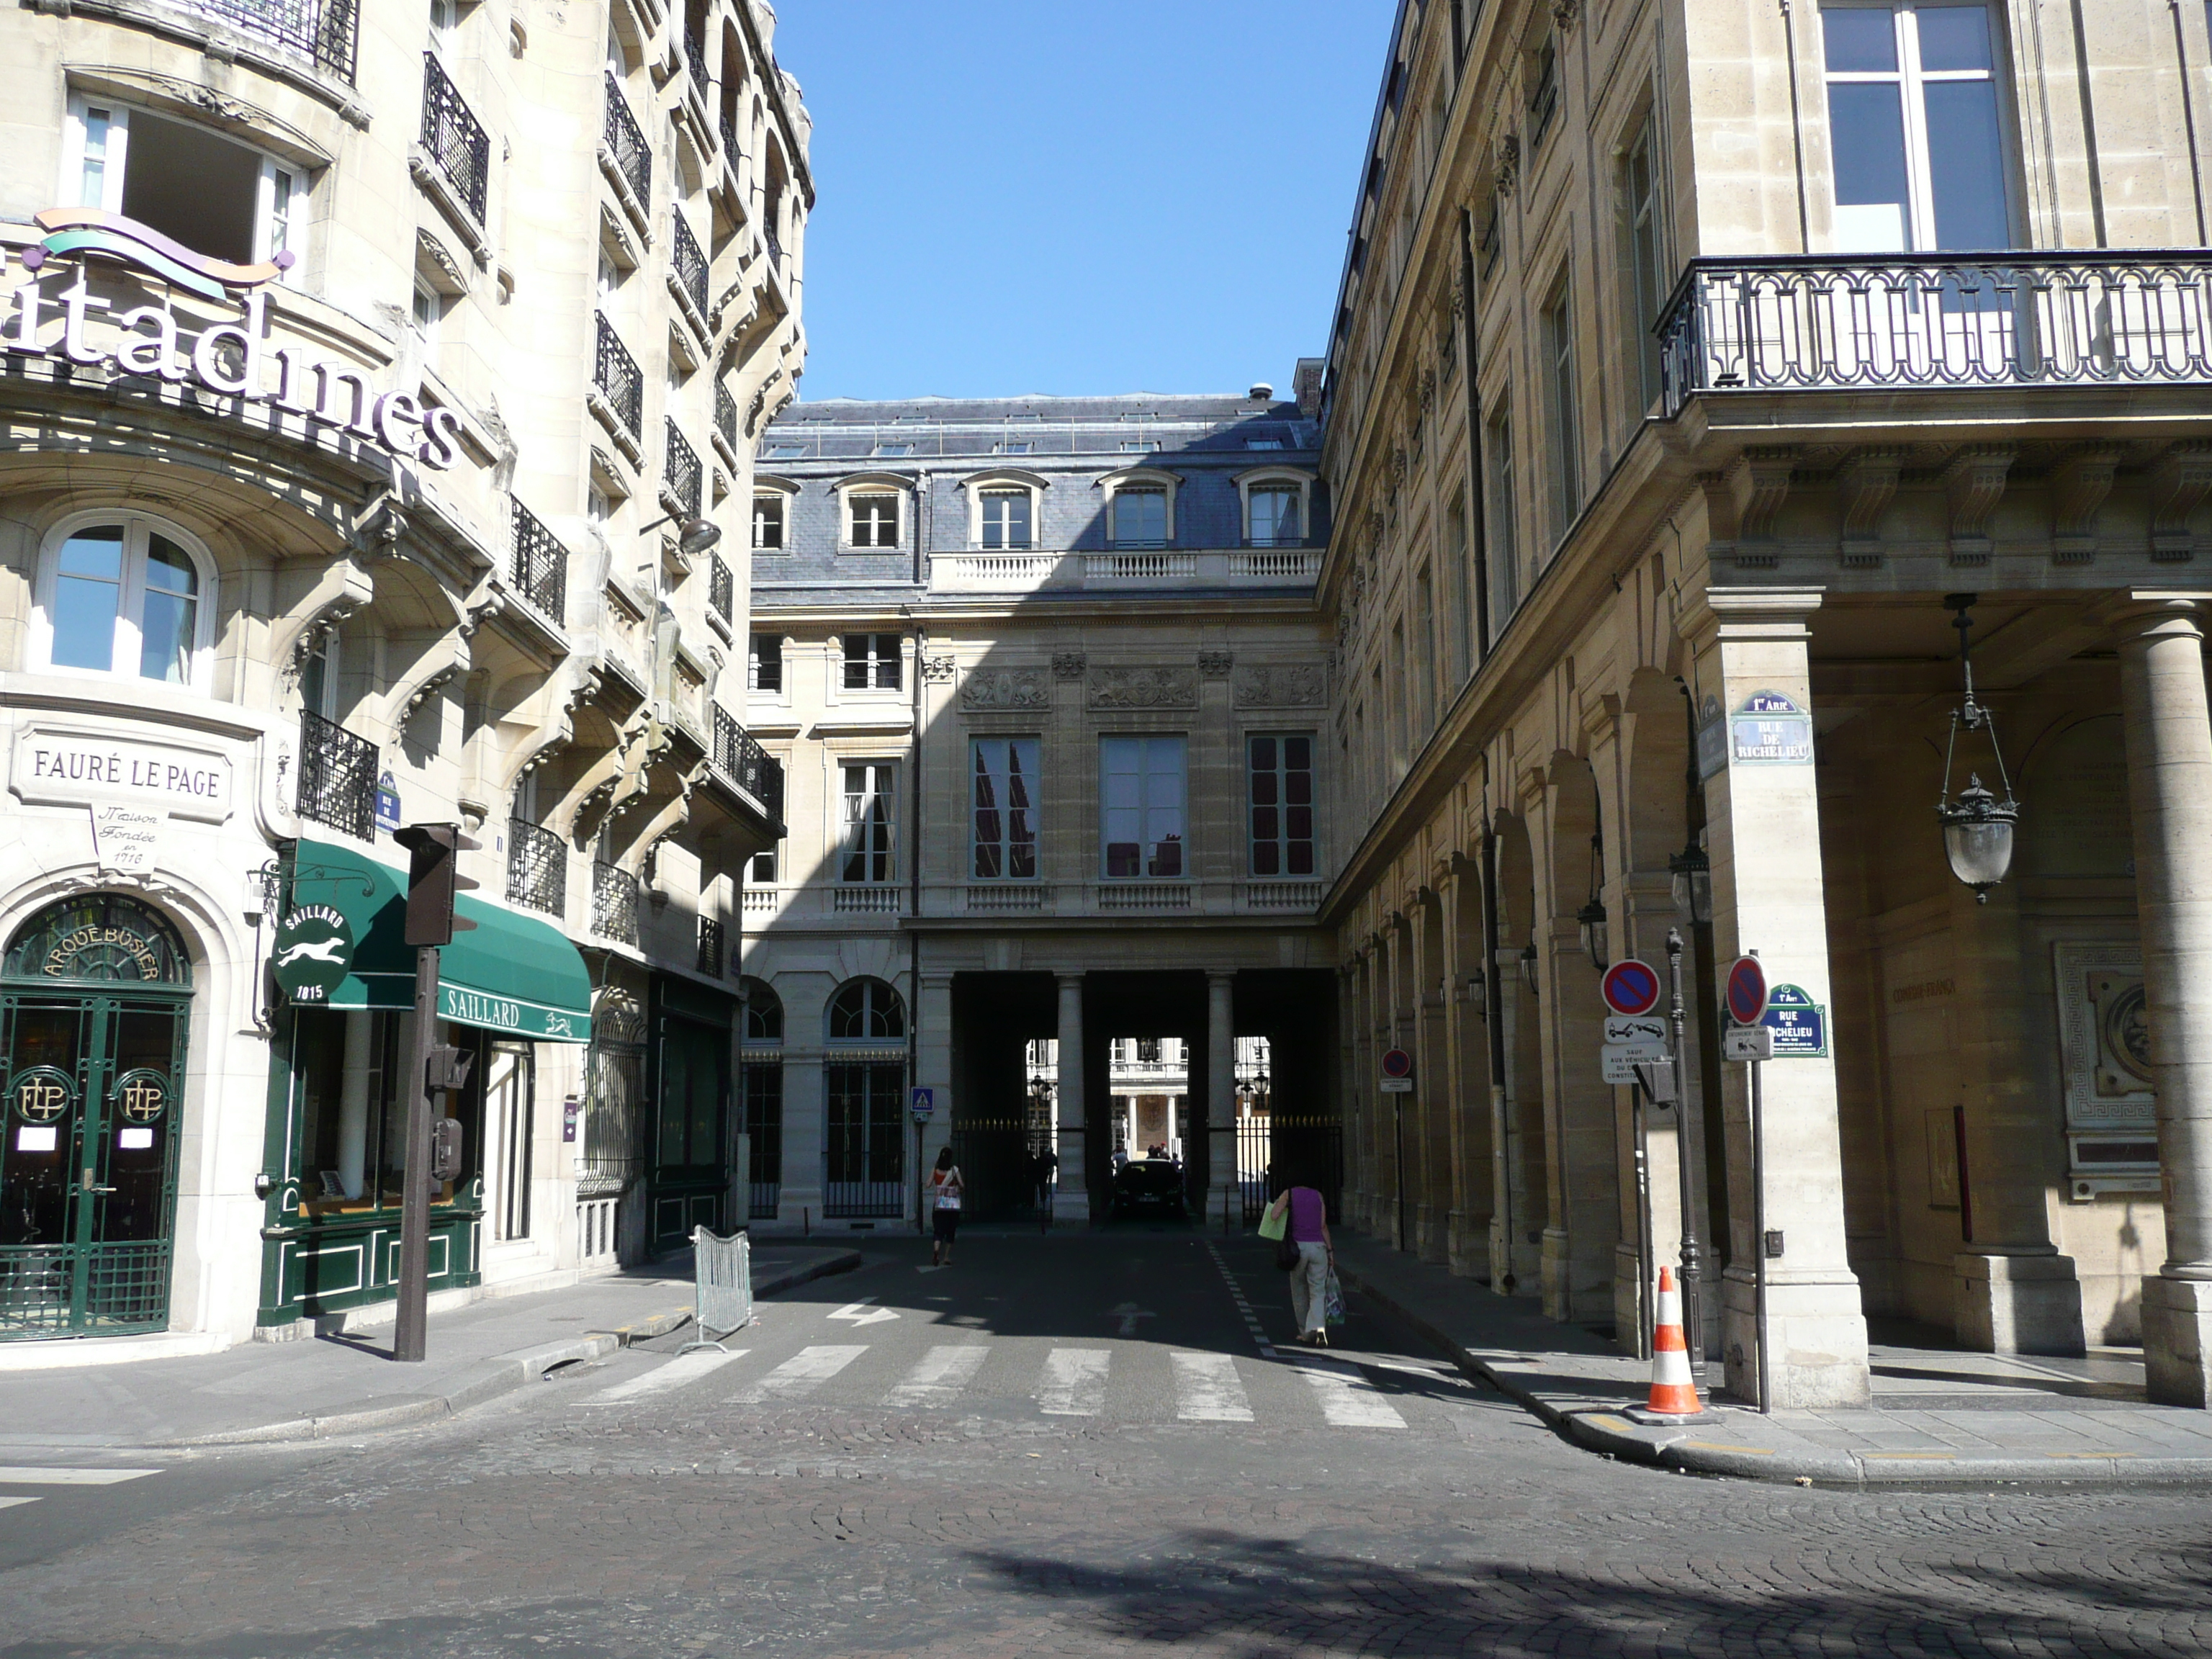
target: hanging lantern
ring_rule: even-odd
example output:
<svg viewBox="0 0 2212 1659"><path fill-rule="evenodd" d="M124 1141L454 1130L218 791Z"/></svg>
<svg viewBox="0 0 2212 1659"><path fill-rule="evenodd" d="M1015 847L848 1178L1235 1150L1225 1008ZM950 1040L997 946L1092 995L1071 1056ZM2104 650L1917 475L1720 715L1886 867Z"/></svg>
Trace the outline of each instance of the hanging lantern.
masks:
<svg viewBox="0 0 2212 1659"><path fill-rule="evenodd" d="M1609 965L1609 942L1607 937L1607 912L1601 900L1601 834L1595 831L1591 839L1590 891L1585 904L1577 911L1576 918L1583 950L1597 971L1603 973Z"/></svg>
<svg viewBox="0 0 2212 1659"><path fill-rule="evenodd" d="M1669 867L1674 901L1678 910L1687 912L1695 925L1709 924L1712 915L1712 893L1710 857L1693 836L1681 852L1669 857Z"/></svg>
<svg viewBox="0 0 2212 1659"><path fill-rule="evenodd" d="M2010 869L2020 810L2004 767L1991 711L1976 702L1972 681L1969 612L1978 596L1973 594L1947 595L1945 604L1956 613L1952 625L1960 632L1964 697L1951 718L1942 790L1937 807L1947 859L1955 878L1975 891L1978 903L1986 903L1989 889L2002 882ZM1954 798L1951 783L1960 730L1985 733L2002 793L2002 799L1984 785L1978 773L1970 770L1968 785Z"/></svg>

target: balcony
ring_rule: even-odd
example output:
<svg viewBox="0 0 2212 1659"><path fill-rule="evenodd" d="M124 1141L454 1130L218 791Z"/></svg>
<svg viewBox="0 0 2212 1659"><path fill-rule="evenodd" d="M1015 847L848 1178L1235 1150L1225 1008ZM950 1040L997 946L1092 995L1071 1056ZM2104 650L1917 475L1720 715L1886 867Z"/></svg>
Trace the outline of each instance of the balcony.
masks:
<svg viewBox="0 0 2212 1659"><path fill-rule="evenodd" d="M351 83L356 76L359 0L170 0L170 4L191 15L225 24L245 34L309 58L319 68Z"/></svg>
<svg viewBox="0 0 2212 1659"><path fill-rule="evenodd" d="M890 884L857 884L832 888L832 909L834 914L868 914L896 915L902 912L903 889Z"/></svg>
<svg viewBox="0 0 2212 1659"><path fill-rule="evenodd" d="M1194 908L1194 888L1190 883L1101 883L1096 889L1096 905L1099 910L1187 910Z"/></svg>
<svg viewBox="0 0 2212 1659"><path fill-rule="evenodd" d="M783 768L732 718L717 705L713 717L713 760L719 768L765 808L770 817L781 823L783 817L784 776Z"/></svg>
<svg viewBox="0 0 2212 1659"><path fill-rule="evenodd" d="M565 911L567 848L559 836L518 817L508 823L507 902L557 918Z"/></svg>
<svg viewBox="0 0 2212 1659"><path fill-rule="evenodd" d="M686 31L684 37L684 58L693 82L702 101L708 98L711 85L705 36Z"/></svg>
<svg viewBox="0 0 2212 1659"><path fill-rule="evenodd" d="M671 280L681 300L688 302L696 319L702 328L708 308L708 270L707 258L681 211L672 211L672 227Z"/></svg>
<svg viewBox="0 0 2212 1659"><path fill-rule="evenodd" d="M374 840L374 798L378 779L379 750L376 745L311 711L303 710L296 803L299 816L364 842Z"/></svg>
<svg viewBox="0 0 2212 1659"><path fill-rule="evenodd" d="M724 977L726 971L726 951L724 926L720 921L702 917L698 921L696 969L700 974L717 978Z"/></svg>
<svg viewBox="0 0 2212 1659"><path fill-rule="evenodd" d="M642 374L635 360L628 351L603 313L596 317L596 346L593 386L620 426L635 444L641 438Z"/></svg>
<svg viewBox="0 0 2212 1659"><path fill-rule="evenodd" d="M488 134L462 100L435 54L426 52L421 145L479 227L483 223L487 207L489 149Z"/></svg>
<svg viewBox="0 0 2212 1659"><path fill-rule="evenodd" d="M1692 396L1750 392L2127 385L2203 386L2212 381L2212 252L2188 250L2113 256L2110 252L1948 255L1800 256L1692 261L1661 324L1662 410L1671 419Z"/></svg>
<svg viewBox="0 0 2212 1659"><path fill-rule="evenodd" d="M738 453L738 417L736 401L725 385L718 381L714 389L714 432L733 464Z"/></svg>
<svg viewBox="0 0 2212 1659"><path fill-rule="evenodd" d="M568 559L566 549L517 498L513 501L513 584L519 593L534 608L557 625L565 625L565 590Z"/></svg>
<svg viewBox="0 0 2212 1659"><path fill-rule="evenodd" d="M619 81L611 73L605 76L605 111L603 139L607 154L620 180L633 197L636 209L641 213L650 200L652 159L648 144L631 111Z"/></svg>
<svg viewBox="0 0 2212 1659"><path fill-rule="evenodd" d="M635 947L639 944L638 916L640 889L636 878L616 866L595 860L592 868L592 931L599 935Z"/></svg>
<svg viewBox="0 0 2212 1659"><path fill-rule="evenodd" d="M1051 550L974 551L933 554L930 560L933 592L1123 592L1139 587L1190 588L1309 588L1318 577L1321 557L1319 548L1293 547L1275 550L1108 550L1100 552Z"/></svg>
<svg viewBox="0 0 2212 1659"><path fill-rule="evenodd" d="M665 423L665 462L663 477L663 493L665 504L688 520L699 516L703 477L700 458L684 438L672 420Z"/></svg>

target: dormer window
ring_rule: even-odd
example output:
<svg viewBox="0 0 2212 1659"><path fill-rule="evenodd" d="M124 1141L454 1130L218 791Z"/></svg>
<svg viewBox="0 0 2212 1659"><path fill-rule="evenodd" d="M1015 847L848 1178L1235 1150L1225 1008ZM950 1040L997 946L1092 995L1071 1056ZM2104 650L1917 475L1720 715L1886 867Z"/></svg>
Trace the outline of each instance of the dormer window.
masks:
<svg viewBox="0 0 2212 1659"><path fill-rule="evenodd" d="M1236 480L1243 504L1244 545L1254 548L1303 547L1311 533L1311 475L1292 468L1275 465L1256 468L1238 475Z"/></svg>
<svg viewBox="0 0 2212 1659"><path fill-rule="evenodd" d="M1176 536L1176 499L1180 479L1173 471L1135 465L1105 476L1098 482L1106 496L1106 529L1109 545L1124 549L1167 548Z"/></svg>
<svg viewBox="0 0 2212 1659"><path fill-rule="evenodd" d="M890 492L854 492L849 498L850 545L857 549L892 549L899 543L899 498Z"/></svg>
<svg viewBox="0 0 2212 1659"><path fill-rule="evenodd" d="M987 550L1027 550L1033 545L1030 492L1022 489L997 489L981 492L981 545Z"/></svg>

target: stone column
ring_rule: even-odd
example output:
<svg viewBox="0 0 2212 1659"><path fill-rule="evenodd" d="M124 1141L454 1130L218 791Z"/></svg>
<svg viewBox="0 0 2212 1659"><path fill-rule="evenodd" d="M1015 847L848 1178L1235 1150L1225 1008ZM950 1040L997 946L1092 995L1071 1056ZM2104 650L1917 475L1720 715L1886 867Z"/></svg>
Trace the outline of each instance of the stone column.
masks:
<svg viewBox="0 0 2212 1659"><path fill-rule="evenodd" d="M1858 1283L1847 1261L1837 1087L1832 1060L1794 1058L1763 1066L1766 1228L1783 1233L1783 1253L1766 1261L1773 1404L1788 1409L1864 1405L1870 1399L1865 1328ZM1832 1006L1815 766L1809 750L1792 758L1735 757L1731 726L1728 763L1706 783L1717 963L1757 951L1771 982L1796 984L1815 1003ZM1767 707L1777 694L1796 706L1805 740L1812 729L1807 620L1821 599L1817 589L1718 589L1692 597L1678 625L1694 647L1696 684L1719 699L1729 719L1761 693ZM1756 1399L1758 1370L1747 1066L1723 1067L1730 1221L1723 1292L1723 1346L1728 1387L1741 1399Z"/></svg>
<svg viewBox="0 0 2212 1659"><path fill-rule="evenodd" d="M1487 1271L1492 1202L1490 1186L1491 1104L1486 1024L1490 1005L1483 989L1489 976L1470 986L1470 976L1480 971L1480 874L1473 860L1455 853L1438 890L1444 911L1443 977L1446 1013L1443 1085L1447 1119L1447 1266L1454 1276L1474 1277Z"/></svg>
<svg viewBox="0 0 2212 1659"><path fill-rule="evenodd" d="M1446 1258L1447 1160L1437 1154L1450 1092L1443 1003L1437 991L1442 980L1440 897L1425 887L1408 900L1407 986L1412 1013L1409 1049L1414 1059L1415 1092L1407 1099L1406 1130L1408 1178L1408 1216L1413 1230L1413 1248L1426 1261L1442 1262Z"/></svg>
<svg viewBox="0 0 2212 1659"><path fill-rule="evenodd" d="M1209 1192L1201 1225L1218 1225L1224 1215L1231 1218L1231 1230L1242 1231L1241 1201L1237 1197L1237 1146L1236 1113L1234 987L1236 975L1234 970L1207 970L1207 1060L1205 1116L1207 1135Z"/></svg>
<svg viewBox="0 0 2212 1659"><path fill-rule="evenodd" d="M1060 1161L1054 1209L1055 1220L1087 1220L1091 1217L1085 1148L1085 1046L1083 999L1084 976L1079 971L1056 974L1058 992L1057 1048L1057 1154Z"/></svg>
<svg viewBox="0 0 2212 1659"><path fill-rule="evenodd" d="M921 978L917 1004L916 1085L934 1090L935 1114L921 1132L921 1169L926 1174L941 1148L949 1143L961 1104L952 1097L952 973L925 972Z"/></svg>
<svg viewBox="0 0 2212 1659"><path fill-rule="evenodd" d="M2121 648L2122 686L2146 1001L2156 1110L2167 1257L2160 1274L2142 1280L2142 1314L2149 1398L2162 1403L2212 1407L2212 727L2208 723L2201 599L2176 597L2151 604L2129 617Z"/></svg>
<svg viewBox="0 0 2212 1659"><path fill-rule="evenodd" d="M1418 1155L1418 1120L1408 1122L1407 1095L1378 1093L1378 1123L1389 1176L1382 1188L1387 1208L1382 1228L1395 1249L1408 1252L1415 1247L1412 1231L1416 1219L1415 1187L1413 1174ZM1401 915L1394 914L1386 923L1383 939L1383 1026L1379 1049L1412 1048L1412 949L1407 921Z"/></svg>

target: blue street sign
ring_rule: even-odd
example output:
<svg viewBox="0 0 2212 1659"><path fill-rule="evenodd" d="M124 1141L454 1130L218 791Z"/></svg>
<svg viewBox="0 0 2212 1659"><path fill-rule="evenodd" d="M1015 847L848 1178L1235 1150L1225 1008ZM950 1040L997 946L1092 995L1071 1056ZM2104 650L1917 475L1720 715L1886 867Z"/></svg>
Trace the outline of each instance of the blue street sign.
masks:
<svg viewBox="0 0 2212 1659"><path fill-rule="evenodd" d="M935 1105L933 1087L914 1087L910 1092L910 1109L912 1115L917 1122L926 1121L933 1115Z"/></svg>
<svg viewBox="0 0 2212 1659"><path fill-rule="evenodd" d="M1814 1003L1801 988L1790 984L1776 984L1771 988L1765 1012L1760 1023L1773 1032L1773 1059L1826 1057L1826 1007Z"/></svg>
<svg viewBox="0 0 2212 1659"><path fill-rule="evenodd" d="M395 831L401 827L401 803L392 773L386 770L380 775L374 797L374 825L378 831Z"/></svg>

